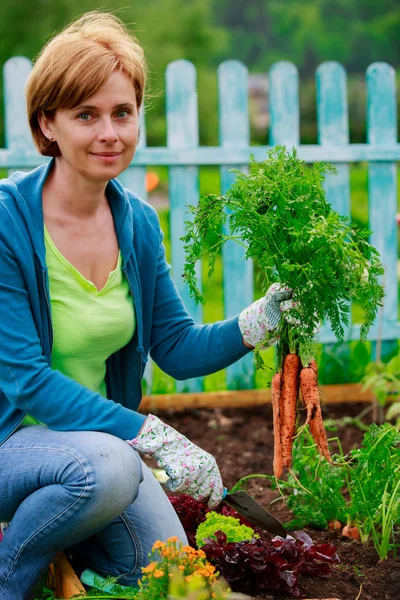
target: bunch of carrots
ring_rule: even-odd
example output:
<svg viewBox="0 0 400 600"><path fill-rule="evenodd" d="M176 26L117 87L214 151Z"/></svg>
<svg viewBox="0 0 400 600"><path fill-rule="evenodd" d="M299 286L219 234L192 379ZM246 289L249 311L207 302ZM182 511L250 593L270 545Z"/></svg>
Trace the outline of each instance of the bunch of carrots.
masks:
<svg viewBox="0 0 400 600"><path fill-rule="evenodd" d="M273 415L274 443L274 452L273 469L276 479L280 478L285 467L289 470L292 464L292 452L293 442L296 435L297 415L297 410L300 392L306 411L306 421L304 426L309 425L313 437L322 456L332 463L329 451L327 437L322 417L318 381L318 373L316 361L312 360L307 367L303 368L298 354L288 353L284 359L282 370L273 376L271 388Z"/></svg>

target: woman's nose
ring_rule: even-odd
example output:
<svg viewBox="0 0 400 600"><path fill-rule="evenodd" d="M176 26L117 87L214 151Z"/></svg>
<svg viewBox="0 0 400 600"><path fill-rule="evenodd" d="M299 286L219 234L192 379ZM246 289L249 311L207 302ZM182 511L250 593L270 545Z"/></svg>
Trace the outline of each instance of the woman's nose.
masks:
<svg viewBox="0 0 400 600"><path fill-rule="evenodd" d="M100 132L99 134L102 141L112 142L117 141L118 135L113 124L112 120L107 118L101 121Z"/></svg>

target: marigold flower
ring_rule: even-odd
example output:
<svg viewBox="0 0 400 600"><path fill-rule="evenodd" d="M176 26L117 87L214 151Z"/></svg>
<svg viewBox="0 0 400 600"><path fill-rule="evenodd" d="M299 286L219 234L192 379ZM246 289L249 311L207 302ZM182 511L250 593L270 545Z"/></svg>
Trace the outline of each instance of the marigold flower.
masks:
<svg viewBox="0 0 400 600"><path fill-rule="evenodd" d="M145 573L152 573L156 567L157 566L157 562L153 561L148 566L144 567L142 567L142 572Z"/></svg>
<svg viewBox="0 0 400 600"><path fill-rule="evenodd" d="M154 550L165 547L165 542L160 541L162 540L158 540L153 544L153 548L152 549Z"/></svg>
<svg viewBox="0 0 400 600"><path fill-rule="evenodd" d="M163 571L160 569L156 569L153 574L153 577L158 578L162 577L164 575L164 571Z"/></svg>
<svg viewBox="0 0 400 600"><path fill-rule="evenodd" d="M176 536L172 536L167 539L167 542L171 542L171 543L175 542L179 542L179 538Z"/></svg>

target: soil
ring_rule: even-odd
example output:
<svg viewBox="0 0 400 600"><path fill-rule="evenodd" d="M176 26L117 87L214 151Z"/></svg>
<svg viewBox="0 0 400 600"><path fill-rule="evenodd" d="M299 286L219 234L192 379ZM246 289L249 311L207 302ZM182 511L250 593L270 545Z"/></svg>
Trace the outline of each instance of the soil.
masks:
<svg viewBox="0 0 400 600"><path fill-rule="evenodd" d="M225 485L229 489L243 476L253 473L272 473L273 446L272 425L272 414L270 404L263 407L202 410L163 413L158 416L185 435L193 442L215 456ZM300 589L311 599L368 600L400 600L400 560L393 557L381 562L373 546L366 547L355 541L342 538L340 532L323 531L309 528L304 528L315 542L330 541L335 544L341 563L333 567L333 572L329 578L314 578L303 576L300 580ZM293 518L289 510L279 501L269 506L270 501L278 496L265 479L250 480L247 491L283 523ZM362 403L345 404L323 406L324 418L336 418L359 415L366 406ZM347 425L338 427L337 433L345 453L355 446L359 446L364 433L354 426ZM293 596L271 592L252 596L257 600L289 600ZM362 420L367 424L371 422L368 416ZM149 460L149 465L154 466Z"/></svg>

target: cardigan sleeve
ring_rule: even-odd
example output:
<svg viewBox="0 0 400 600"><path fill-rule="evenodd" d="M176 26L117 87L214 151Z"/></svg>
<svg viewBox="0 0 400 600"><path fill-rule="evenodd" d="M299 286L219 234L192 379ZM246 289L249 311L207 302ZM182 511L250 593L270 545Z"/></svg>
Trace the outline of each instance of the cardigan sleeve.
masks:
<svg viewBox="0 0 400 600"><path fill-rule="evenodd" d="M225 368L249 353L251 349L246 348L242 342L242 336L238 323L238 316L210 324L200 325L196 324L188 312L181 298L171 275L171 268L166 259L162 232L160 232L159 250L155 290L151 337L150 354L161 369L176 379L181 380L210 374Z"/></svg>

